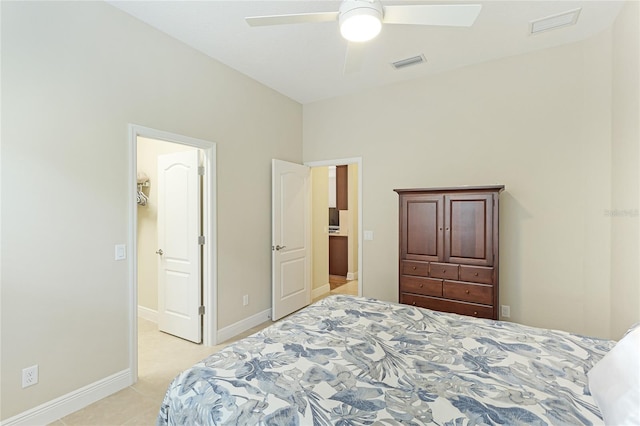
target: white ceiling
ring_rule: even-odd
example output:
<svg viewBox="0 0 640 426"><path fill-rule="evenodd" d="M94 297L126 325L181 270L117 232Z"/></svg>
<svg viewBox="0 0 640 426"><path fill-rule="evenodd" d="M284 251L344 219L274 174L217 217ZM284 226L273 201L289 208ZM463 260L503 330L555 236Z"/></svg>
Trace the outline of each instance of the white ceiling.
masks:
<svg viewBox="0 0 640 426"><path fill-rule="evenodd" d="M114 1L110 4L302 104L441 72L473 64L582 40L598 33L612 24L624 2L611 0L597 1L566 0L560 1L471 1L463 3L482 3L482 11L471 28L433 27L406 25L384 25L380 35L363 46L364 54L360 72L344 75L343 70L347 42L340 37L337 22L258 27L249 27L243 18L247 16L334 11L338 10L340 2L328 0L188 1ZM529 22L577 8L582 8L576 25L549 31L534 35L529 35ZM421 54L427 59L426 63L399 70L392 68L391 62ZM411 1L383 0L382 4L445 4L453 1Z"/></svg>

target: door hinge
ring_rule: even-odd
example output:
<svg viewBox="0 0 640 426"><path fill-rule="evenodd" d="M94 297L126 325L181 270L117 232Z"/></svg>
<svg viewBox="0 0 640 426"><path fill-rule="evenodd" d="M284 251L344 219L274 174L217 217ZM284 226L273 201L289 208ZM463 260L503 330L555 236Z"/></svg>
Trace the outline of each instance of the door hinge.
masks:
<svg viewBox="0 0 640 426"><path fill-rule="evenodd" d="M200 245L204 245L205 243L205 236L201 235L202 236L198 236L198 244Z"/></svg>
<svg viewBox="0 0 640 426"><path fill-rule="evenodd" d="M199 306L198 310L198 314L200 315L204 315L205 313L205 306Z"/></svg>
<svg viewBox="0 0 640 426"><path fill-rule="evenodd" d="M199 166L198 169L198 175L203 176L204 176L205 172L205 167L203 166Z"/></svg>

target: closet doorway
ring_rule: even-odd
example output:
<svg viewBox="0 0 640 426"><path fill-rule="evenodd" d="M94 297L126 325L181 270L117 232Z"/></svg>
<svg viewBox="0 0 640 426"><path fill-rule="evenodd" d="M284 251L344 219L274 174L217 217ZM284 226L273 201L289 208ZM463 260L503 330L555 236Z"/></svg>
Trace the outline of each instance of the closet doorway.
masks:
<svg viewBox="0 0 640 426"><path fill-rule="evenodd" d="M138 315L157 324L158 330L195 343L202 343L202 323L199 310L202 305L202 252L200 243L202 210L201 195L201 163L204 153L195 147L142 137L137 138L137 201L138 205L137 236L138 292Z"/></svg>
<svg viewBox="0 0 640 426"><path fill-rule="evenodd" d="M132 198L130 240L131 319L130 323L131 343L131 367L137 379L138 351L138 317L157 323L158 330L192 342L210 346L216 344L215 222L215 144L210 142L130 124L130 171L135 188Z"/></svg>

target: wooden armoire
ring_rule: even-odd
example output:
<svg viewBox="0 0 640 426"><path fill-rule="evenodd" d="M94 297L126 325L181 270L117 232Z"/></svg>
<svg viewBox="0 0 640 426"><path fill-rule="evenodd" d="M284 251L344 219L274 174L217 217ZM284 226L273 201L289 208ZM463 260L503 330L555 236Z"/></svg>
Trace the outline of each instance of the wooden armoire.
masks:
<svg viewBox="0 0 640 426"><path fill-rule="evenodd" d="M399 196L399 303L409 304L430 309L484 318L498 319L499 273L499 238L498 231L499 195L504 185L419 189L395 189Z"/></svg>

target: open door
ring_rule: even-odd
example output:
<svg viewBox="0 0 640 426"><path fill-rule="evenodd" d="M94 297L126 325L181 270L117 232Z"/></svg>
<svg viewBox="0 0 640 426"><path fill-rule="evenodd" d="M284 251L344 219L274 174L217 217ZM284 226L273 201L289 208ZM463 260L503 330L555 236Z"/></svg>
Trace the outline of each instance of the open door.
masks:
<svg viewBox="0 0 640 426"><path fill-rule="evenodd" d="M302 165L274 159L272 163L272 320L275 321L311 303L311 236L310 169Z"/></svg>
<svg viewBox="0 0 640 426"><path fill-rule="evenodd" d="M158 156L158 210L157 214L158 232L158 323L159 330L197 343L202 342L202 325L200 307L202 303L201 272L201 248L199 238L201 234L201 206L198 150L185 151Z"/></svg>

